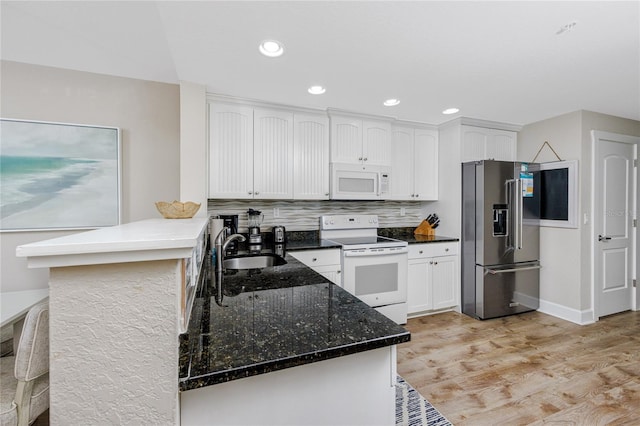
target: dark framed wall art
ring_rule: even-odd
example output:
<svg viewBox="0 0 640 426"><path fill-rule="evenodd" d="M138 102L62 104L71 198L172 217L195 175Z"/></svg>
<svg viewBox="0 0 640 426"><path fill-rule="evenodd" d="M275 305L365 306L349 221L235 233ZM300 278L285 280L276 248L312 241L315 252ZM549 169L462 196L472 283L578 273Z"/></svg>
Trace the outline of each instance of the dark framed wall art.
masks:
<svg viewBox="0 0 640 426"><path fill-rule="evenodd" d="M0 120L0 231L22 231L95 228L120 224L121 210L121 151L120 130L113 127L6 119Z"/></svg>

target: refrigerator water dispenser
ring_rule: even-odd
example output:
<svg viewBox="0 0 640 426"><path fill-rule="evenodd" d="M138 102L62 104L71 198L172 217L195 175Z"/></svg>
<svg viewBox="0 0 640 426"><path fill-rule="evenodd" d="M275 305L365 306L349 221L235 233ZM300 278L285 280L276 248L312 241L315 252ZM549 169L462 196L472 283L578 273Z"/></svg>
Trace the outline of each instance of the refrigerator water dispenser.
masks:
<svg viewBox="0 0 640 426"><path fill-rule="evenodd" d="M505 204L493 204L493 236L497 237L508 236L508 206Z"/></svg>

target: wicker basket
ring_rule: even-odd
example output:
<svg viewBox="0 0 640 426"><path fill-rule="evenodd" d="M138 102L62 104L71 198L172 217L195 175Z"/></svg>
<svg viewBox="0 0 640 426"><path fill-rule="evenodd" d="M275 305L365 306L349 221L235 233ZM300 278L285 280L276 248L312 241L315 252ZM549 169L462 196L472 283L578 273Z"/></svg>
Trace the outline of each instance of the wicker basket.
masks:
<svg viewBox="0 0 640 426"><path fill-rule="evenodd" d="M168 202L160 201L155 203L156 207L163 217L167 219L181 219L192 218L200 208L201 204L192 202L184 202L174 201L170 203Z"/></svg>

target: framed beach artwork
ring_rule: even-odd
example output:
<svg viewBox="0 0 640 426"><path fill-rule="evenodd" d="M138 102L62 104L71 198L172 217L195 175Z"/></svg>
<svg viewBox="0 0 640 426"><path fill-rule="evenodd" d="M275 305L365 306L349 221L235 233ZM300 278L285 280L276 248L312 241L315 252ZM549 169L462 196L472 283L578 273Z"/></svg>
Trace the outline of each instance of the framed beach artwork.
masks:
<svg viewBox="0 0 640 426"><path fill-rule="evenodd" d="M112 127L6 119L0 119L0 231L21 231L94 228L112 226L120 223L121 201L121 150L119 129Z"/></svg>

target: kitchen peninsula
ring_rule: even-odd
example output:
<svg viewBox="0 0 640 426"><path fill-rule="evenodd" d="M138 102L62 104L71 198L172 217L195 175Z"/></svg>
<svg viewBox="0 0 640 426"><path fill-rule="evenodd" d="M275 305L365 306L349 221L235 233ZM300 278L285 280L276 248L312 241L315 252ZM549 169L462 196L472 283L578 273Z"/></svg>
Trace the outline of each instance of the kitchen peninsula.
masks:
<svg viewBox="0 0 640 426"><path fill-rule="evenodd" d="M51 341L51 424L124 423L186 424L221 423L394 424L395 344L409 340L409 333L287 254L285 265L225 275L223 297L217 297L215 275L205 260L188 332L182 335L185 275L189 265L196 265L207 222L204 218L181 220L153 219L20 246L16 254L27 258L30 267L50 267Z"/></svg>

